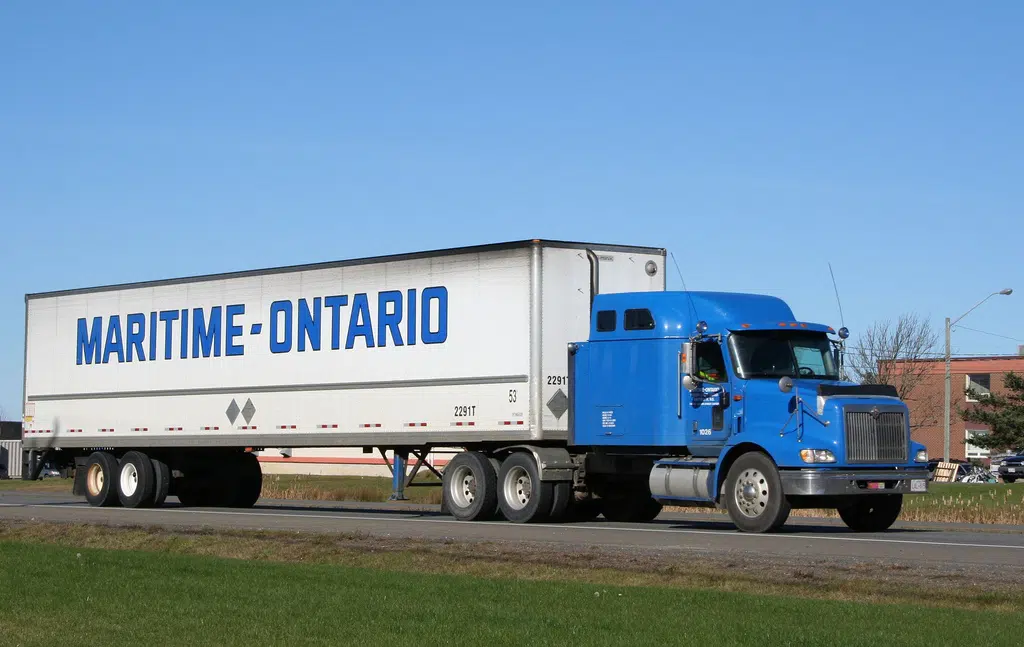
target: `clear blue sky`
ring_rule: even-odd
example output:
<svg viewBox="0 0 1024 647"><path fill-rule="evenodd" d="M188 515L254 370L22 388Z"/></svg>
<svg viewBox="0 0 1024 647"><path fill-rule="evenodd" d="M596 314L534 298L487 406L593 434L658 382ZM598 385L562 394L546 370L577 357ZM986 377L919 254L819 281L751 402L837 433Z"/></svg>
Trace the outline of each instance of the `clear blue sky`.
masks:
<svg viewBox="0 0 1024 647"><path fill-rule="evenodd" d="M788 299L800 318L839 322L827 262L832 262L853 336L873 321L913 310L929 315L937 328L995 289L1015 287L1016 295L991 299L963 325L1024 339L1024 218L1024 104L1024 2L820 2L799 3L525 2L499 8L448 2L5 2L0 8L0 216L4 238L0 298L0 404L12 418L21 412L24 293L536 237L665 246L676 253L689 288L767 292ZM1015 342L960 329L953 337L956 352L1015 353Z"/></svg>

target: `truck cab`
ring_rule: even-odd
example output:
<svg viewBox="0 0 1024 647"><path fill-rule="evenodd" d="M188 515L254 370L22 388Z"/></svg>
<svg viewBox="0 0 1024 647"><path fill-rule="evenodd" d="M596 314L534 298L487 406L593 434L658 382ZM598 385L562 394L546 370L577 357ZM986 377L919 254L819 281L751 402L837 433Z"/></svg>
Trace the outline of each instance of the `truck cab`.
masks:
<svg viewBox="0 0 1024 647"><path fill-rule="evenodd" d="M653 500L676 505L713 505L727 509L735 525L742 530L763 532L781 527L793 508L834 508L851 529L867 531L887 529L899 515L904 494L927 491L927 456L924 446L910 439L908 409L892 387L857 385L841 378L841 347L847 331L797 319L785 301L767 295L715 292L600 293L594 297L588 341L570 345L571 402L570 445L590 448L595 455L644 455L651 459L646 485Z"/></svg>

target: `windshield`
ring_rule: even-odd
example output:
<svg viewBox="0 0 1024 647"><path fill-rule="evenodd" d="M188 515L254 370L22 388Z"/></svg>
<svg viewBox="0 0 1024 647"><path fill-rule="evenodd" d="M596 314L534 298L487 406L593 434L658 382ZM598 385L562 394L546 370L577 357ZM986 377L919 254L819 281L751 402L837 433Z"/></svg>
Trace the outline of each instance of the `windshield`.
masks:
<svg viewBox="0 0 1024 647"><path fill-rule="evenodd" d="M755 331L734 333L730 337L734 366L738 375L743 378L756 378L760 377L775 378L786 376L793 378L828 379L839 379L831 344L824 333L785 330L787 331Z"/></svg>

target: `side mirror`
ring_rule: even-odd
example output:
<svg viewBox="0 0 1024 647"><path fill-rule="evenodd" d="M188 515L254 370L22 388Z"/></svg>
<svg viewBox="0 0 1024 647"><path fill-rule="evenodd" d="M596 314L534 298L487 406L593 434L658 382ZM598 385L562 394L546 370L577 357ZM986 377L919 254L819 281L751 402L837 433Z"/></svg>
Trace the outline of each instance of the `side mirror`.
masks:
<svg viewBox="0 0 1024 647"><path fill-rule="evenodd" d="M697 371L696 344L690 342L684 343L682 348L683 360L683 371L686 376L696 379Z"/></svg>

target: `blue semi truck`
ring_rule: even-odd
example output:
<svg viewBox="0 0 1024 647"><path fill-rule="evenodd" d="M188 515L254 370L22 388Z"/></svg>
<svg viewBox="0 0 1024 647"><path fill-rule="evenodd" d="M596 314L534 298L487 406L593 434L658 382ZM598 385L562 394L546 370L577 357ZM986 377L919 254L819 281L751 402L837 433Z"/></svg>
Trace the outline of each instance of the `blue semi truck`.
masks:
<svg viewBox="0 0 1024 647"><path fill-rule="evenodd" d="M570 344L570 451L582 453L590 490L599 496L605 516L638 521L655 516L663 504L713 506L726 509L735 525L743 531L764 532L780 528L793 508L833 508L853 531L882 531L899 518L904 494L927 491L927 449L910 438L908 409L893 387L858 385L840 380L841 344L848 331L799 320L783 300L763 295L710 292L645 292L595 295L589 340Z"/></svg>

